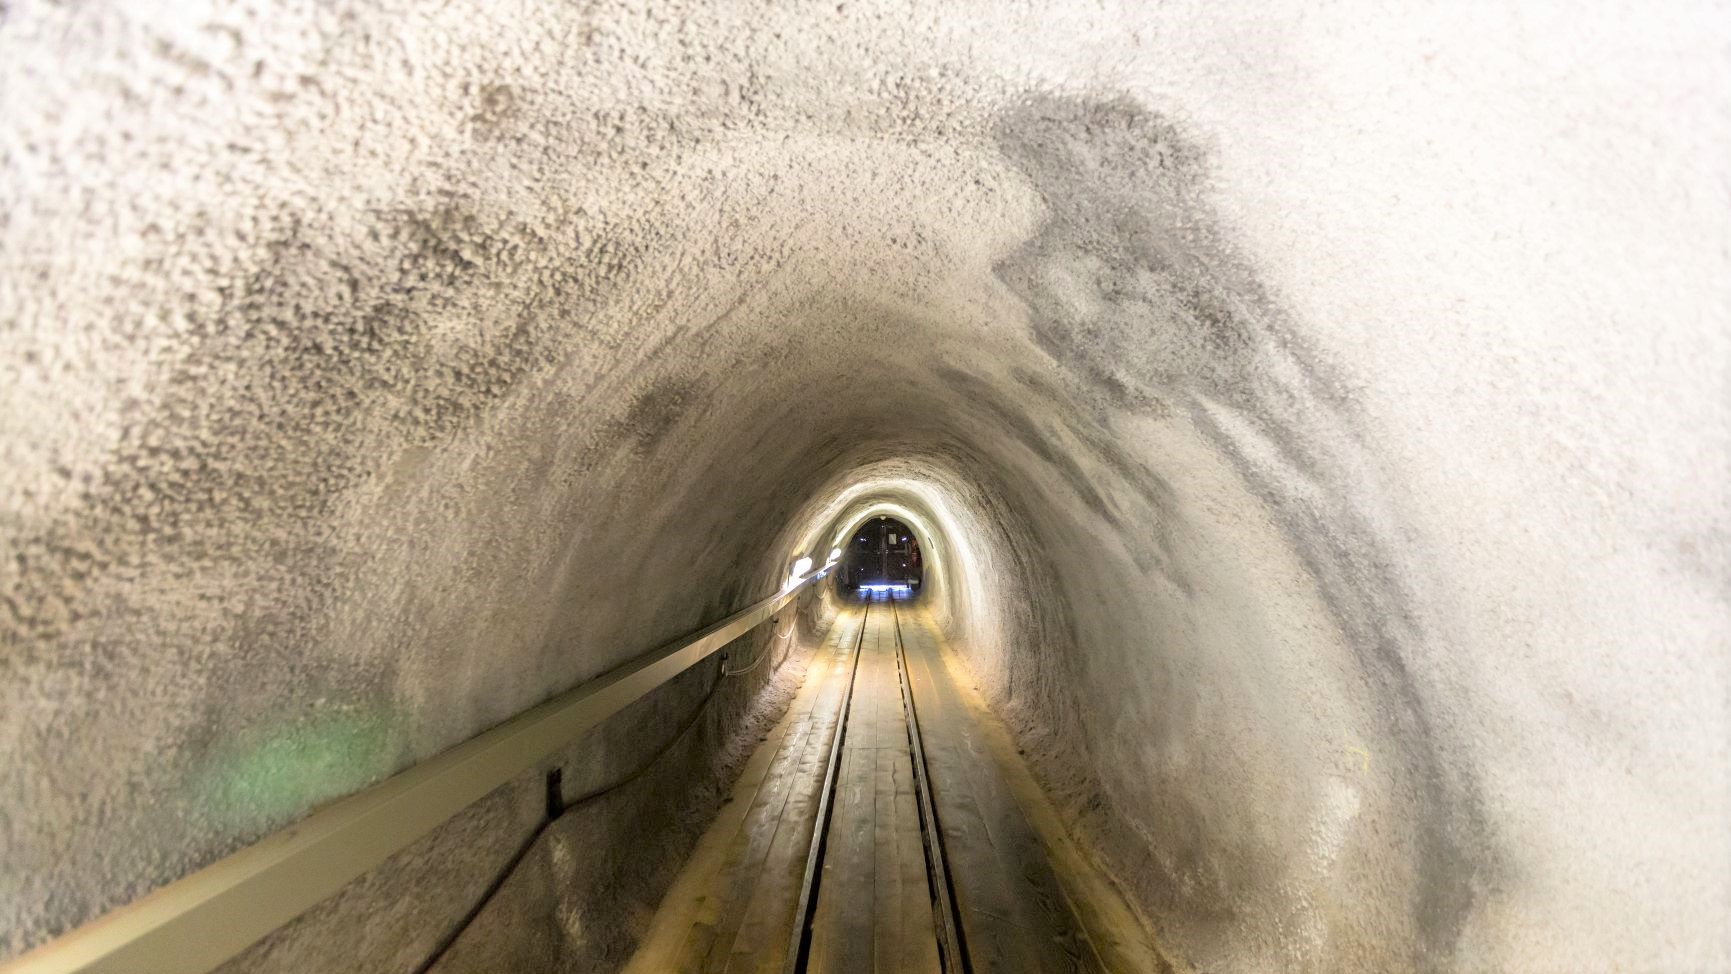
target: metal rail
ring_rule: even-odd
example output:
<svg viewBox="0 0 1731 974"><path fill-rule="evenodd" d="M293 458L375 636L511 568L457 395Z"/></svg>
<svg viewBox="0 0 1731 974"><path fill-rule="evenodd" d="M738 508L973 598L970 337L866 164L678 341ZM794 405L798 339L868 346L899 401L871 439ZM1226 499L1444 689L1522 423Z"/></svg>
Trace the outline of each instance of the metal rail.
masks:
<svg viewBox="0 0 1731 974"><path fill-rule="evenodd" d="M807 585L833 567L833 561L765 599L701 631L639 657L529 710L474 738L335 803L227 857L1 965L0 974L197 974L213 969L326 898L489 793L556 754L577 737L774 615Z"/></svg>
<svg viewBox="0 0 1731 974"><path fill-rule="evenodd" d="M929 781L894 595L889 598L895 637L895 652L910 754L915 777L922 837L941 965L945 974L965 974L969 971ZM871 605L868 601L861 616L848 683L840 707L837 729L833 735L826 771L789 943L782 974L803 974L808 967L821 876L846 729Z"/></svg>
<svg viewBox="0 0 1731 974"><path fill-rule="evenodd" d="M955 903L933 799L897 609L892 596L891 605L895 628L897 666L904 706L904 713L914 772L930 886L934 902L941 959L946 974L965 974L968 970Z"/></svg>
<svg viewBox="0 0 1731 974"><path fill-rule="evenodd" d="M870 608L869 602L862 613L846 687L830 749L820 800L795 913L795 920L783 969L784 974L795 974L804 970L809 953L820 869L826 846L851 704Z"/></svg>

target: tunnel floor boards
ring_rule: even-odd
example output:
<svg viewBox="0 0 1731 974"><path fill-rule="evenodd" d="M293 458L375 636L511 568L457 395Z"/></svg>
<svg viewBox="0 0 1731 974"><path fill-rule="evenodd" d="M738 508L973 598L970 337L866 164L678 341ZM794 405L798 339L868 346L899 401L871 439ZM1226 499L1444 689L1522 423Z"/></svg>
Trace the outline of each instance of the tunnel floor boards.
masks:
<svg viewBox="0 0 1731 974"><path fill-rule="evenodd" d="M938 972L940 968L896 657L894 618L886 605L875 606L865 632L843 754L812 932L808 971L829 974L860 972Z"/></svg>
<svg viewBox="0 0 1731 974"><path fill-rule="evenodd" d="M825 778L839 714L853 674L853 694L834 783L802 970L830 974L938 974L940 917L934 904L896 653L899 628L968 969L975 974L1149 969L1099 917L1127 915L1072 902L1079 856L1036 789L1001 728L958 678L926 615L878 601L864 620L860 608L845 610L820 649L790 710L751 759L722 811L669 891L627 970L634 974L766 972L788 970L789 945L797 945L803 877L822 809Z"/></svg>
<svg viewBox="0 0 1731 974"><path fill-rule="evenodd" d="M921 614L902 613L902 631L915 704L924 738L926 758L971 968L975 972L1050 972L1097 971L1102 968L1083 930L1069 908L1041 840L1025 818L967 702L940 657L939 639Z"/></svg>
<svg viewBox="0 0 1731 974"><path fill-rule="evenodd" d="M823 777L823 764L848 676L846 668L859 626L858 613L840 618L812 660L804 684L780 722L749 761L718 818L701 839L693 855L669 891L627 971L656 974L779 969L779 956L784 953Z"/></svg>

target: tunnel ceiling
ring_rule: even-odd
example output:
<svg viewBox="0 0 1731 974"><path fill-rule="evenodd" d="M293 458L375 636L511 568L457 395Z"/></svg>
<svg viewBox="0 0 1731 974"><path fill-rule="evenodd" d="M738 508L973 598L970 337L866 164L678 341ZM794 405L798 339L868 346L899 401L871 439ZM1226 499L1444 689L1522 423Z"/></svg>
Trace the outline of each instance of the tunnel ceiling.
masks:
<svg viewBox="0 0 1731 974"><path fill-rule="evenodd" d="M530 1L411 11L388 4L0 5L0 526L0 794L0 957L85 919L607 668L774 590L800 553L820 560L850 520L892 510L929 541L931 603L1054 793L1177 958L1213 970L1709 968L1731 964L1727 760L1727 231L1725 13L1712 7L1397 11L1376 5L844 4L795 12L764 4L574 5Z"/></svg>

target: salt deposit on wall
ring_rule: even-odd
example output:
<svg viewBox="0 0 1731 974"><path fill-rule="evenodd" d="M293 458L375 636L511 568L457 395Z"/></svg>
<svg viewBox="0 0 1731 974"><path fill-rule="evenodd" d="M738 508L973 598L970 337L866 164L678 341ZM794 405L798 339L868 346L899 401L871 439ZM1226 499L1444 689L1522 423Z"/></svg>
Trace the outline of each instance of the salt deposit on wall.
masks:
<svg viewBox="0 0 1731 974"><path fill-rule="evenodd" d="M441 8L229 2L0 7L0 542L1 944L14 953L776 586L793 552L878 502L915 511L950 558L940 604L982 680L1176 960L1213 969L1711 969L1731 965L1727 668L1728 242L1728 16L1711 5L1419 9L1291 4L588 5L527 1Z"/></svg>

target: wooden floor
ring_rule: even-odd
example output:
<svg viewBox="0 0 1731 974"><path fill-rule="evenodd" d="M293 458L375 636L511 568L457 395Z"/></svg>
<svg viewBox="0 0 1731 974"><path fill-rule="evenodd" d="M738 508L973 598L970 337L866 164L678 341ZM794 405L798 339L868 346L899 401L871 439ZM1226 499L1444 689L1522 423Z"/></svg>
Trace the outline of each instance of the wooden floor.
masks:
<svg viewBox="0 0 1731 974"><path fill-rule="evenodd" d="M1112 942L1102 955L1081 922L1113 911L1073 907L1074 891L1105 889L1098 881L1061 883L1047 847L1067 841L1051 834L1056 814L1038 814L1044 835L1023 814L1032 780L1023 767L1008 767L1002 727L987 727L976 696L957 684L939 637L923 613L881 602L851 607L832 627L788 713L748 764L725 807L668 893L628 970L637 974L783 972L798 949L802 882L813 843L837 721L852 678L853 688L819 871L804 970L836 974L940 972L938 933L896 653L901 639L968 968L975 973L1126 970L1121 930L1092 938ZM1065 854L1057 861L1073 865L1080 857Z"/></svg>
<svg viewBox="0 0 1731 974"><path fill-rule="evenodd" d="M903 639L946 856L952 876L971 970L975 972L1069 972L1102 970L1081 927L1069 909L1043 846L1025 817L959 688L941 659L938 637L923 615L903 614Z"/></svg>

